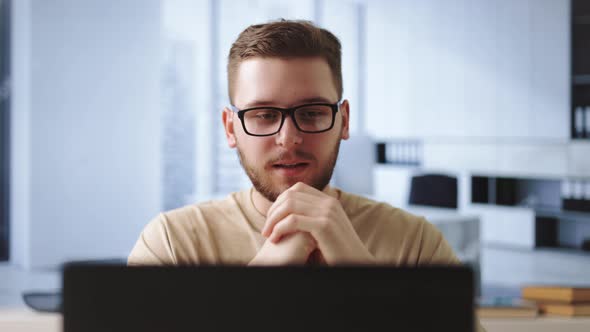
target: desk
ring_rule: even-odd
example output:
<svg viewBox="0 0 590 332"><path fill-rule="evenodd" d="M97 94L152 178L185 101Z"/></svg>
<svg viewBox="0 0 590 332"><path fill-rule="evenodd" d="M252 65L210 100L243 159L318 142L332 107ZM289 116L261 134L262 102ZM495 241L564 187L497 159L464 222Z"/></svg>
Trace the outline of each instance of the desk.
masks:
<svg viewBox="0 0 590 332"><path fill-rule="evenodd" d="M585 332L590 331L590 317L574 318L542 317L533 319L507 319L495 318L481 319L482 326L489 332L552 332L556 331L563 332ZM0 331L19 332L60 332L62 329L62 319L60 314L38 313L26 308L0 308Z"/></svg>
<svg viewBox="0 0 590 332"><path fill-rule="evenodd" d="M27 308L0 308L0 331L13 332L62 332L62 318L60 314L46 313L39 313Z"/></svg>
<svg viewBox="0 0 590 332"><path fill-rule="evenodd" d="M480 320L482 325L486 330L488 332L534 332L586 332L590 331L590 317L578 317L574 318L554 317L540 317L538 318L484 318Z"/></svg>

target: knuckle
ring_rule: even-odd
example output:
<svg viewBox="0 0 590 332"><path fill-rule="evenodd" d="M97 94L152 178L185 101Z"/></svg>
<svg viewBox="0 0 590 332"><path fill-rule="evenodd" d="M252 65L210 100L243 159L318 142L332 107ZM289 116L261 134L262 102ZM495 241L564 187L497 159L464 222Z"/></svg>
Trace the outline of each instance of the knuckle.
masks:
<svg viewBox="0 0 590 332"><path fill-rule="evenodd" d="M288 200L286 204L287 211L288 210L293 210L295 208L296 202L295 200Z"/></svg>
<svg viewBox="0 0 590 332"><path fill-rule="evenodd" d="M289 226L294 227L296 227L298 222L298 217L295 215L289 215L287 218L286 222Z"/></svg>
<svg viewBox="0 0 590 332"><path fill-rule="evenodd" d="M291 215L287 217L286 217L283 221L276 224L274 232L275 234L280 235L281 235L290 231L289 230L295 227L296 223L296 219L293 218L295 217Z"/></svg>

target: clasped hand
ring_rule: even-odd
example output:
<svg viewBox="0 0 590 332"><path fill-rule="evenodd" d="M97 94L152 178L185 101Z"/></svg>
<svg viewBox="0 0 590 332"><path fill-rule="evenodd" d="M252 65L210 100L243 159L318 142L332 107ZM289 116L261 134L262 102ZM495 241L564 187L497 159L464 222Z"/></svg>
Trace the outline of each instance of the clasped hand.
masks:
<svg viewBox="0 0 590 332"><path fill-rule="evenodd" d="M261 233L268 238L261 250L272 251L268 248L280 248L283 241L290 242L294 245L299 247L297 251L299 256L306 255L305 260L313 250L319 250L323 259L328 265L347 264L370 264L374 262L374 258L364 245L358 236L339 201L335 198L306 184L299 182L283 192L268 210L266 221ZM281 259L274 259L275 263ZM300 263L300 259L294 263ZM273 254L277 254L276 249Z"/></svg>

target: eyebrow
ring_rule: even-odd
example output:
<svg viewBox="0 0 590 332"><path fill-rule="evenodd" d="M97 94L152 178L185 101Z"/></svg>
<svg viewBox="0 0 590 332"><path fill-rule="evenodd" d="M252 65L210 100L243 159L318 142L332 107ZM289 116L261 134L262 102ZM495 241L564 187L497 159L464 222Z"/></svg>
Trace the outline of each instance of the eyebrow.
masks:
<svg viewBox="0 0 590 332"><path fill-rule="evenodd" d="M295 106L311 103L326 103L330 104L334 103L326 98L322 97L317 96L319 97L312 97L299 100L295 103L292 105ZM261 106L273 106L277 104L277 102L275 101L259 100L255 100L246 104L243 108L244 109L256 107Z"/></svg>

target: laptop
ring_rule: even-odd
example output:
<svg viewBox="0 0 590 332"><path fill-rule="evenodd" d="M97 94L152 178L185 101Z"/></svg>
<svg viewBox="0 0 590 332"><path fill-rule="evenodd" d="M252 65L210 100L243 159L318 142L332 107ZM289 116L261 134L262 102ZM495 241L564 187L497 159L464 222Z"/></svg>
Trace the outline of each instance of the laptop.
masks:
<svg viewBox="0 0 590 332"><path fill-rule="evenodd" d="M473 274L470 268L442 266L417 267L257 267L221 266L145 267L129 267L122 265L104 265L72 264L65 267L63 281L63 326L65 332L122 331L334 331L474 331Z"/></svg>

